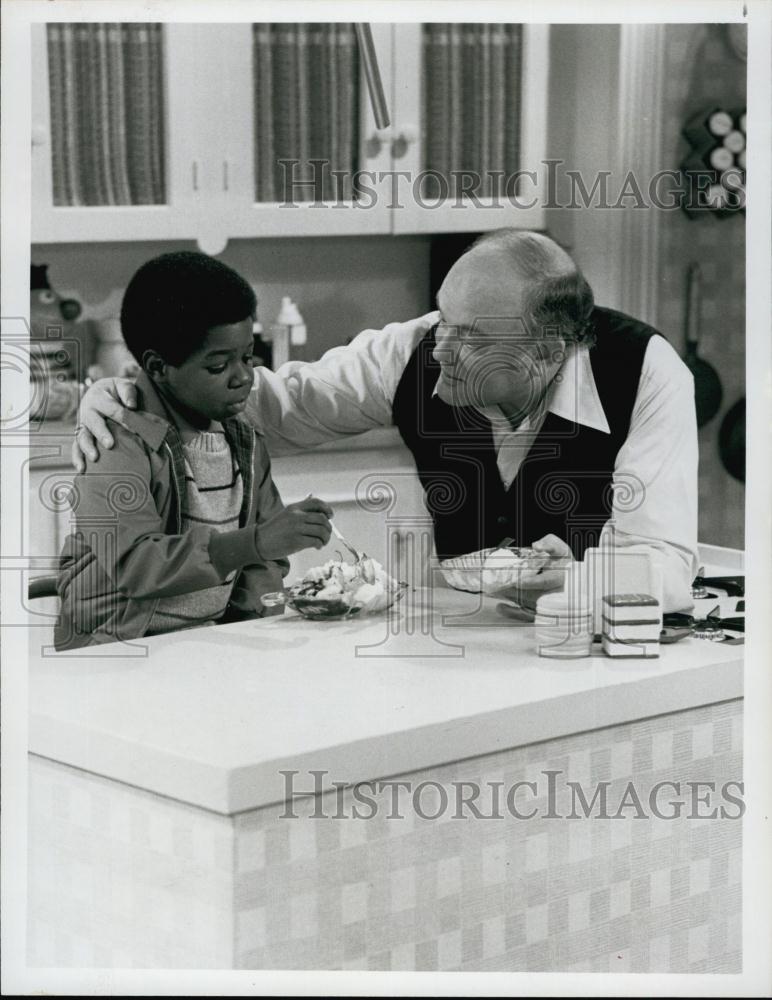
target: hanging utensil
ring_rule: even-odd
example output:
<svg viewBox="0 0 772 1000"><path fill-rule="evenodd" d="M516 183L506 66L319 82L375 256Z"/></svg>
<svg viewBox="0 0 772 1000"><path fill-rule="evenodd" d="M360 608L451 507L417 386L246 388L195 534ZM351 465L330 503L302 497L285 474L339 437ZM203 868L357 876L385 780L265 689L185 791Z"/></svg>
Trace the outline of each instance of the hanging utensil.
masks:
<svg viewBox="0 0 772 1000"><path fill-rule="evenodd" d="M726 470L737 480L745 482L746 399L743 397L734 404L724 416L719 432L719 449L721 460Z"/></svg>
<svg viewBox="0 0 772 1000"><path fill-rule="evenodd" d="M694 378L696 412L698 426L702 426L715 416L720 408L723 394L721 382L717 372L713 366L698 356L698 352L701 318L700 312L701 298L701 271L698 263L691 263L688 268L687 287L686 330L686 351L684 359Z"/></svg>
<svg viewBox="0 0 772 1000"><path fill-rule="evenodd" d="M390 126L390 120L376 53L373 41L370 25L366 23L354 23L361 58L376 126L379 130Z"/></svg>

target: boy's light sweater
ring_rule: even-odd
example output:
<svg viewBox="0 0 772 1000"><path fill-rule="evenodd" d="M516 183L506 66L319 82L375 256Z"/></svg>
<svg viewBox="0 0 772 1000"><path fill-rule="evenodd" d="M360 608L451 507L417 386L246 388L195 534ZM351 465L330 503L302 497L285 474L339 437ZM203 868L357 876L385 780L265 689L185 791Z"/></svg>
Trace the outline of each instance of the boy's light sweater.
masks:
<svg viewBox="0 0 772 1000"><path fill-rule="evenodd" d="M194 525L210 526L216 532L231 530L238 527L243 494L243 482L222 429L216 424L213 429L193 433L182 431L186 473L186 495L183 499L182 522L183 532ZM218 620L226 610L237 573L233 571L221 585L160 600L151 621L147 635L201 625Z"/></svg>

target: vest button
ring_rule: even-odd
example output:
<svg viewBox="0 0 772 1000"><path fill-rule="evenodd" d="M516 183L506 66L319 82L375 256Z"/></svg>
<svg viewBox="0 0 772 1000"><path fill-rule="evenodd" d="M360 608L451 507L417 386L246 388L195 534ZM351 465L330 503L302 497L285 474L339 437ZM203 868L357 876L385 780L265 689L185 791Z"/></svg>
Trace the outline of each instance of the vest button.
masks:
<svg viewBox="0 0 772 1000"><path fill-rule="evenodd" d="M497 521L498 525L502 526L506 526L508 523L508 519L506 516L502 515L497 518Z"/></svg>

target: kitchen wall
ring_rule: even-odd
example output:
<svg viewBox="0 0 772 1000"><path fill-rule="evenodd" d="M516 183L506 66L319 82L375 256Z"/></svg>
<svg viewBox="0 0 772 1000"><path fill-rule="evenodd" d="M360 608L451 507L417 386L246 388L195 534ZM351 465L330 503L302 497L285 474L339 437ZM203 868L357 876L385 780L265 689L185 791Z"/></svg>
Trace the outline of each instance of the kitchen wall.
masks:
<svg viewBox="0 0 772 1000"><path fill-rule="evenodd" d="M406 320L429 310L428 285L429 237L350 237L326 238L232 240L220 258L240 272L254 286L259 297L259 318L266 326L276 318L282 295L290 294L299 305L310 333L306 357L315 359L330 347L343 343L365 327L379 327L394 320ZM198 249L194 243L177 241L102 244L90 246L79 244L33 245L32 263L49 263L49 279L58 292L74 294L84 304L84 317L103 319L118 316L123 289L139 265L157 254L179 249Z"/></svg>
<svg viewBox="0 0 772 1000"><path fill-rule="evenodd" d="M610 171L615 161L615 154L619 67L619 25L553 25L550 34L550 84L547 159L560 161L556 170L555 207L546 209L546 224L549 231L569 250L591 285L597 302L608 307L618 307L618 275L615 262L608 253L614 236L610 229L620 214L596 208L570 208L573 193L565 175L568 170L578 172L591 191L593 178L602 170Z"/></svg>
<svg viewBox="0 0 772 1000"><path fill-rule="evenodd" d="M682 352L686 288L686 270L690 261L699 261L703 276L700 355L718 370L723 387L723 401L719 414L700 429L699 507L701 540L733 547L743 547L745 487L726 472L720 460L718 445L719 428L728 409L745 394L745 214L718 218L711 212L691 219L680 212L664 212L661 227L661 248L658 326L669 334L674 345ZM665 115L663 122L663 154L674 168L680 163L689 146L679 133L686 121L697 111L715 106L730 108L746 106L745 65L728 49L721 25L671 25L666 32Z"/></svg>
<svg viewBox="0 0 772 1000"><path fill-rule="evenodd" d="M692 219L678 209L660 213L656 311L646 318L661 330L681 355L685 350L684 336L687 268L691 261L699 262L703 274L700 354L719 370L724 392L721 410L699 431L699 539L731 547L744 547L744 485L731 477L721 463L718 447L719 428L728 409L745 394L745 216L741 214L720 218L709 212ZM619 25L556 25L551 31L550 157L565 159L565 168L581 172L588 189L600 170L614 170L617 159L620 87ZM717 106L731 109L746 106L745 65L730 48L722 25L672 24L664 27L664 70L661 81L663 114L659 123L660 160L655 169L677 170L690 148L680 132L694 113ZM596 208L576 210L560 208L548 211L548 227L571 251L590 281L599 304L622 308L619 263L613 256L621 214ZM624 166L641 174L646 151L641 149L641 163L631 162ZM559 182L557 203L567 203L567 187Z"/></svg>

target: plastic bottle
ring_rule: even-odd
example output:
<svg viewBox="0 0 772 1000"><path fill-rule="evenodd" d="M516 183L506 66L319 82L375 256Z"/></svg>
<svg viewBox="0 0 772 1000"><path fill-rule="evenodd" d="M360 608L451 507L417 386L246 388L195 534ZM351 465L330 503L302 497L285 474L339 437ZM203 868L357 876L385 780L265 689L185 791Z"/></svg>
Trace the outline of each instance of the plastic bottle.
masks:
<svg viewBox="0 0 772 1000"><path fill-rule="evenodd" d="M288 296L283 296L280 311L276 321L277 325L288 326L290 331L290 343L294 346L300 346L305 344L307 340L307 329L303 318L295 302Z"/></svg>
<svg viewBox="0 0 772 1000"><path fill-rule="evenodd" d="M307 338L307 330L302 316L297 306L289 296L283 296L279 313L271 329L271 339L273 346L274 369L278 368L293 356L295 360L303 360L302 352L296 349L306 344ZM290 347L295 347L294 351L290 351Z"/></svg>

